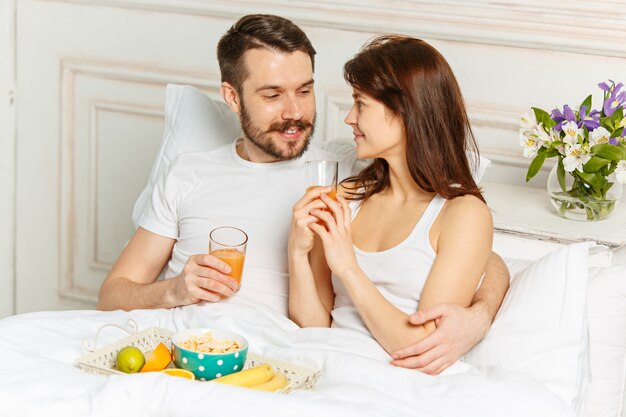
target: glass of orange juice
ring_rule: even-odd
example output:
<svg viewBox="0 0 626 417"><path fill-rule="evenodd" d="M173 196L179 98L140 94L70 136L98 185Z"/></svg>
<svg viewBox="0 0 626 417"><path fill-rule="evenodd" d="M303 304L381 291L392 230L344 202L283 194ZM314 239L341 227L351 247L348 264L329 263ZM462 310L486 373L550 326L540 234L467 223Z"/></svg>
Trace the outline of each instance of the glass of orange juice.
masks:
<svg viewBox="0 0 626 417"><path fill-rule="evenodd" d="M228 275L234 278L241 286L241 281L248 238L247 234L242 230L234 227L226 226L222 226L214 229L209 233L209 254L214 256L225 262L231 267L231 271Z"/></svg>
<svg viewBox="0 0 626 417"><path fill-rule="evenodd" d="M309 161L305 162L305 171L307 188L307 192L316 187L329 187L334 188L327 195L334 200L336 200L338 173L338 161L322 160L318 160L316 161Z"/></svg>

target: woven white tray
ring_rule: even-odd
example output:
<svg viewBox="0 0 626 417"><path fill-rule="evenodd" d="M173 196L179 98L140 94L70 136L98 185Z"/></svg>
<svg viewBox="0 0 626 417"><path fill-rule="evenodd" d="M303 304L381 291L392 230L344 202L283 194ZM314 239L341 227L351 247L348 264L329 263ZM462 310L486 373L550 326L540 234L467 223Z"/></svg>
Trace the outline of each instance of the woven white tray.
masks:
<svg viewBox="0 0 626 417"><path fill-rule="evenodd" d="M116 325L106 325L101 327L96 334L93 346L87 340L83 340L83 347L90 352L78 358L77 363L82 370L89 373L104 375L124 374L113 367L117 353L126 346L134 346L140 349L144 354L148 354L161 342L171 349L171 337L174 332L156 327L151 327L139 332L134 321L129 320L131 331ZM285 374L289 380L289 384L278 392L287 393L295 389L313 390L322 371L284 361L248 352L244 369L263 364L268 364L273 367L275 371ZM117 342L96 350L98 336L103 327L114 326L133 334Z"/></svg>

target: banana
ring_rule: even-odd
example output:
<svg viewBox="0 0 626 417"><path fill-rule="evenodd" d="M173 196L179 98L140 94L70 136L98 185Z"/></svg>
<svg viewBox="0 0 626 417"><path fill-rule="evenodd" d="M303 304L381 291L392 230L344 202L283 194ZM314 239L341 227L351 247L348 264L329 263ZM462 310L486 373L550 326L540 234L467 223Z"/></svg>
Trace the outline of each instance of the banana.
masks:
<svg viewBox="0 0 626 417"><path fill-rule="evenodd" d="M268 381L251 387L252 389L270 391L274 392L279 390L285 387L289 384L289 380L284 374L280 372L276 372L272 378Z"/></svg>
<svg viewBox="0 0 626 417"><path fill-rule="evenodd" d="M261 384L271 380L275 373L270 365L264 364L249 369L217 378L213 380L215 382L243 387L250 387Z"/></svg>

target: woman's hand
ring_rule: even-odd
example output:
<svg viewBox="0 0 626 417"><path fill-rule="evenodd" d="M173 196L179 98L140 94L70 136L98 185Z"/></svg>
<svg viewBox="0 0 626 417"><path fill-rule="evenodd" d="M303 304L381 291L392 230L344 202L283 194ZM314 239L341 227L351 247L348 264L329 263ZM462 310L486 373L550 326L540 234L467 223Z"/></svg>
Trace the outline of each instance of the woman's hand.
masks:
<svg viewBox="0 0 626 417"><path fill-rule="evenodd" d="M323 224L316 222L309 223L309 228L315 232L320 238L323 244L325 257L329 267L340 279L344 278L348 272L357 270L358 267L352 241L351 230L351 210L346 200L337 194L337 202L324 194L321 199L325 205L330 211L320 209L316 209L310 212L317 219L321 220Z"/></svg>
<svg viewBox="0 0 626 417"><path fill-rule="evenodd" d="M311 211L319 209L326 208L326 204L320 199L320 196L331 191L331 187L316 187L309 191L293 206L292 213L292 220L288 244L288 248L291 255L305 255L309 253L313 247L314 241L314 234L310 228L309 225L318 221L319 219L311 214Z"/></svg>

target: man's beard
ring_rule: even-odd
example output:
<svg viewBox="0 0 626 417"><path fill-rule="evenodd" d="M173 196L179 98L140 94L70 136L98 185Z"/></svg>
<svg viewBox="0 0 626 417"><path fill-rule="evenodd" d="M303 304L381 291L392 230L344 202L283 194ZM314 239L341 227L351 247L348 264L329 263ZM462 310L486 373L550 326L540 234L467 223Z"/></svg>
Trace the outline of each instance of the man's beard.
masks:
<svg viewBox="0 0 626 417"><path fill-rule="evenodd" d="M244 134L251 142L268 155L282 161L297 159L308 149L315 128L316 116L312 122L303 119L272 123L266 131L263 130L252 122L245 106L241 102L240 117L241 128ZM277 146L272 139L271 132L282 132L291 128L295 128L302 131L303 139L295 142L288 142L286 151ZM310 132L306 132L310 127Z"/></svg>

